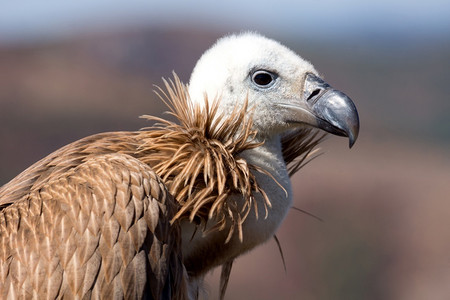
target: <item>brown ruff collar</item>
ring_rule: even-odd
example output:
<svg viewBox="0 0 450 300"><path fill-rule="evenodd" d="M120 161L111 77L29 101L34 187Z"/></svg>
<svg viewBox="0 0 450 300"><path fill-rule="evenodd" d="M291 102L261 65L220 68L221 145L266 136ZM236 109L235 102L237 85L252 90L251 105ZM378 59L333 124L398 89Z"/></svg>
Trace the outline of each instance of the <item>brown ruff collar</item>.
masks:
<svg viewBox="0 0 450 300"><path fill-rule="evenodd" d="M276 179L264 169L249 163L240 156L243 151L255 148L263 144L254 140L256 133L252 128L252 114L248 112L248 101L240 108L235 108L230 115L219 115L220 98L209 104L207 97L203 107L192 102L185 86L174 73L174 80L164 81L167 92L159 88L157 93L170 109L169 113L178 119L179 124L153 116L146 115L142 117L157 122L154 126L143 129L139 138L142 142L137 151L146 153L140 159L154 168L155 172L160 176L176 199L180 209L171 222L183 218L205 225L210 220L214 220L218 224L209 230L223 230L229 225L228 243L236 227L242 242L242 225L253 208L257 218L257 203L254 197L254 193L260 193L264 199L265 217L267 217L271 203L263 189L255 180L255 172L266 174L278 183ZM300 129L292 132L283 138L283 154L291 175L297 171L314 156L314 149L324 136L318 136L309 129ZM233 194L240 194L245 201L239 205L235 197L228 197Z"/></svg>

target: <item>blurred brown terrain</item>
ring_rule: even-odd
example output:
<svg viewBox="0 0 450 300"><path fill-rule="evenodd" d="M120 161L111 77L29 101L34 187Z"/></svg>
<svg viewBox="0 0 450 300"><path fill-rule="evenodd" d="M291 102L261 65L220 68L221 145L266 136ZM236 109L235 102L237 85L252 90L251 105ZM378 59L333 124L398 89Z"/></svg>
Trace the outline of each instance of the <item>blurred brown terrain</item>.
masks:
<svg viewBox="0 0 450 300"><path fill-rule="evenodd" d="M328 43L274 36L312 62L330 84L348 94L355 102L360 113L361 127L360 138L350 151L344 138L330 137L322 146L323 155L313 161L295 176L295 206L320 216L324 223L292 210L277 234L283 249L287 267L286 274L275 242L271 241L237 260L234 265L226 299L450 299L450 122L448 118L450 110L450 39L435 44L401 45L382 40L371 44L360 42ZM138 31L81 36L63 41L33 45L0 47L0 185L4 184L30 165L63 145L85 136L103 131L134 130L151 125L137 117L144 114L161 115L165 108L153 93L154 85L162 85L161 77L170 78L173 70L186 82L197 59L223 32L154 29ZM207 280L212 298L216 298L220 271L216 270Z"/></svg>

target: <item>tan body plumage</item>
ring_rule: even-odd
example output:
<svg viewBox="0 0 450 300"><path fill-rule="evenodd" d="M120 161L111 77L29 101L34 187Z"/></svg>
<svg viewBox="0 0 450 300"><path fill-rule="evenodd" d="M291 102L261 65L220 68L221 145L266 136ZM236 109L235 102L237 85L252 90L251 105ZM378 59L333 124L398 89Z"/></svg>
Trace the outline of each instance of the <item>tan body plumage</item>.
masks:
<svg viewBox="0 0 450 300"><path fill-rule="evenodd" d="M159 91L179 123L148 116L144 117L157 122L154 126L137 132L116 132L93 135L63 147L31 166L0 189L0 298L5 299L23 298L52 299L56 298L151 299L194 299L198 297L198 286L206 272L219 265L223 265L221 299L224 294L232 263L236 257L271 238L290 207L292 198L289 177L314 156L314 149L322 138L311 126L349 137L351 145L356 138L359 125L353 103L342 93L336 106L340 115L331 114L322 116L322 111L314 106L316 102L323 106L336 98L335 91L316 76L312 66L275 42L259 36L243 35L237 39L255 41L286 55L287 74L293 74L304 81L303 94L294 89L296 98L288 99L291 82L281 83L280 92L276 88L266 91L262 85L250 86L251 94L237 84L228 88L227 92L239 91L242 98L226 95L212 99L207 94L191 99L187 88L176 77L174 82L166 83L167 92ZM283 96L274 110L270 105L279 93ZM313 102L304 107L292 100ZM232 36L225 43L235 43ZM209 90L216 82L208 82ZM261 60L267 61L263 50ZM316 86L325 92L317 93ZM289 67L297 64L297 70Z"/></svg>
<svg viewBox="0 0 450 300"><path fill-rule="evenodd" d="M152 293L154 298L183 290L182 274L172 273L172 269L183 268L179 250L179 228L170 224L170 219L175 213L173 202L159 178L151 169L138 160L124 154L108 154L94 157L58 176L52 177L41 188L33 189L20 199L2 210L0 217L1 250L0 255L0 295L2 299L32 298L38 299L73 298L136 299ZM170 290L166 283L170 281L173 285Z"/></svg>
<svg viewBox="0 0 450 300"><path fill-rule="evenodd" d="M169 122L159 127L137 132L116 132L99 134L79 140L60 149L33 165L0 189L0 204L4 207L0 214L1 251L0 256L0 295L4 298L19 296L44 298L100 296L107 298L111 295L129 298L140 298L151 289L157 299L164 293L186 293L186 278L183 271L178 218L185 217L197 222L207 222L210 212L223 226L216 230L224 230L230 209L225 201L227 193L242 193L249 200L247 210L241 214L235 206L230 213L242 221L233 224L239 228L252 207L252 192L262 192L252 177L257 168L248 165L237 155L246 149L258 146L251 138L251 119L244 120L245 109L225 118L223 130L218 133L212 120L217 112L214 107L206 111L186 106L186 92L178 80L169 97L174 104L173 113L181 120L181 125ZM302 162L320 140L314 134L307 138L311 131L305 130L285 140L288 163L300 155ZM210 268L206 261L192 262L185 263L192 268L187 270L192 278ZM223 157L223 165L235 164L233 172L213 162L214 156ZM213 150L205 141L211 142L216 146ZM169 281L171 286L165 292L164 287ZM187 183L176 184L181 178ZM195 116L189 121L188 115Z"/></svg>

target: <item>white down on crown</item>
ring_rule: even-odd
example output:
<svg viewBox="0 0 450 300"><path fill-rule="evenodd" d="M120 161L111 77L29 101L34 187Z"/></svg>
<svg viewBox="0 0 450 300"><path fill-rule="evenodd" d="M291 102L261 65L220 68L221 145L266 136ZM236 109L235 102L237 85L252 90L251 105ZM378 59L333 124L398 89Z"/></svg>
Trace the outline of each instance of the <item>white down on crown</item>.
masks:
<svg viewBox="0 0 450 300"><path fill-rule="evenodd" d="M311 64L286 47L275 41L254 33L244 33L237 35L232 35L219 39L209 50L204 53L197 63L191 75L189 86L189 93L192 101L203 105L205 93L210 101L220 96L220 108L225 114L232 111L236 105L241 105L248 95L249 107L254 106L254 123L260 134L264 136L278 134L286 129L286 124L282 115L284 111L275 108L273 104L277 102L295 102L302 94L304 78L307 73L318 74ZM275 83L269 88L259 88L251 80L252 73L258 70L267 70L279 75Z"/></svg>

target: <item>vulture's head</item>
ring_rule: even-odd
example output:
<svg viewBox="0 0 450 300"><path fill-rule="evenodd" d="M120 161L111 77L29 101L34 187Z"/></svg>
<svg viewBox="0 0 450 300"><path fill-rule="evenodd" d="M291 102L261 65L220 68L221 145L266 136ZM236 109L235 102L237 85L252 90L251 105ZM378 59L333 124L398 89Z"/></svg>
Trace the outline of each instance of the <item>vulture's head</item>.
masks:
<svg viewBox="0 0 450 300"><path fill-rule="evenodd" d="M176 110L185 127L181 132L197 132L181 143L184 149L196 149L194 152L180 158L192 160L182 166L192 166L193 178L198 178L206 189L199 190L186 186L186 182L195 182L184 178L174 179L170 190L177 198L182 207L176 216L187 214L190 218L182 220L183 252L185 266L192 276L204 274L207 270L231 260L272 237L292 205L292 188L289 176L293 173L286 165L300 157L307 161L312 149L321 141L307 128L314 127L336 135L347 136L351 147L358 136L359 124L357 111L349 97L333 88L322 80L312 64L277 42L253 33L225 36L202 55L193 71L188 88L188 96L195 105L187 105L195 108L192 112L208 111L213 107L214 114L193 117L178 105ZM195 220L201 208L206 208L202 218L205 230L199 230ZM220 140L218 132L228 132L234 132L226 137L235 136L234 140ZM202 129L195 131L195 127L199 124L214 124L212 130ZM176 170L169 166L160 168L169 173L162 178L168 178ZM161 140L166 150L168 134L161 134ZM210 141L197 138L209 132ZM199 141L191 147L185 146L193 140ZM191 120L209 120L197 123ZM171 156L168 165L175 160ZM235 118L236 110L241 117ZM188 196L191 192L199 197ZM178 172L184 175L191 171ZM173 157L180 154L177 149ZM215 162L211 164L211 157L215 158ZM301 164L296 164L297 171Z"/></svg>
<svg viewBox="0 0 450 300"><path fill-rule="evenodd" d="M206 94L210 102L219 96L221 102L220 107L225 114L229 113L248 97L249 107L253 109L255 130L265 137L282 133L288 129L301 126L311 126L319 128L336 135L347 136L351 147L354 143L358 135L359 125L358 115L354 103L343 93L334 89L322 79L311 63L305 60L289 49L275 41L253 33L227 36L221 39L200 58L191 76L189 87L189 93L192 100L202 103Z"/></svg>

